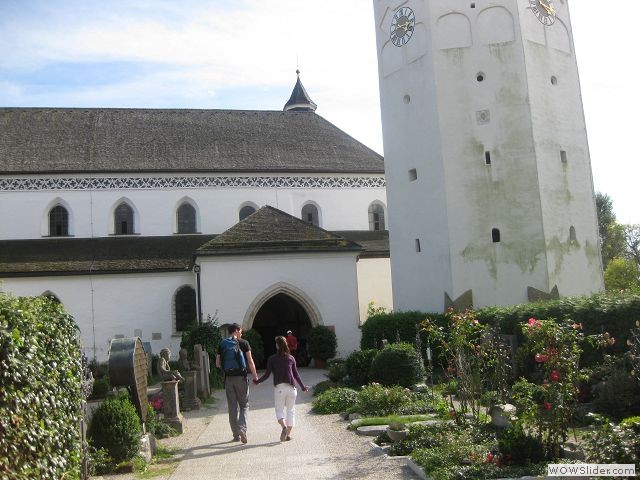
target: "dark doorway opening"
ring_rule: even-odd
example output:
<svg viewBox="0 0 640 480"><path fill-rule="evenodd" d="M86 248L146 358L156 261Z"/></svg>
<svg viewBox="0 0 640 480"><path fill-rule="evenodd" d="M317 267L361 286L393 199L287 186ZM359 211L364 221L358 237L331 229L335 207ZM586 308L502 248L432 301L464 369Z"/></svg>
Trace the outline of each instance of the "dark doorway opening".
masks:
<svg viewBox="0 0 640 480"><path fill-rule="evenodd" d="M296 356L299 366L305 366L306 339L308 338L312 325L308 314L302 305L292 297L284 293L279 293L265 302L254 318L252 329L256 330L262 336L264 347L265 363L267 358L275 352L275 336L286 336L286 331L291 330L298 340L299 348ZM265 365L257 365L258 369Z"/></svg>

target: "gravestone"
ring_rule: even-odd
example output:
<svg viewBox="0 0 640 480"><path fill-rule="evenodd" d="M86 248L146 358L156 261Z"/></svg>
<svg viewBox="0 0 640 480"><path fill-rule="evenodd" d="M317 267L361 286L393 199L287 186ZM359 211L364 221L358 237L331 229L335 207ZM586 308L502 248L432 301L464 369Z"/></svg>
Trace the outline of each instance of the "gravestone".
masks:
<svg viewBox="0 0 640 480"><path fill-rule="evenodd" d="M201 365L203 370L203 395L205 399L209 397L211 393L210 382L210 360L208 352L202 351L201 355L202 359Z"/></svg>
<svg viewBox="0 0 640 480"><path fill-rule="evenodd" d="M164 405L163 409L164 417L164 422L175 428L179 433L183 433L183 417L179 410L178 381L174 380L170 380L161 382L164 401Z"/></svg>
<svg viewBox="0 0 640 480"><path fill-rule="evenodd" d="M196 410L200 409L201 405L200 400L197 395L197 371L195 370L182 371L185 378L184 396L182 405L185 410Z"/></svg>
<svg viewBox="0 0 640 480"><path fill-rule="evenodd" d="M140 337L133 337L131 338L116 338L111 341L109 352L109 380L112 387L126 387L130 390L133 403L144 426L146 421L147 411L147 378L148 374L147 355L143 347Z"/></svg>

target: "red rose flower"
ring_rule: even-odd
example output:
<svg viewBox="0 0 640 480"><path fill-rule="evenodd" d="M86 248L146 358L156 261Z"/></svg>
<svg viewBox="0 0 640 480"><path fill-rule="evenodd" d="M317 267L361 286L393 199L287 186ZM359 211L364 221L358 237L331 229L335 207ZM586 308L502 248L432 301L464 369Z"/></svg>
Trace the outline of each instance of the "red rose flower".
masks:
<svg viewBox="0 0 640 480"><path fill-rule="evenodd" d="M557 382L559 381L561 377L560 373L556 370L552 370L549 377L552 382Z"/></svg>
<svg viewBox="0 0 640 480"><path fill-rule="evenodd" d="M548 360L548 356L544 354L538 353L535 356L535 361L538 363L543 363L547 361Z"/></svg>

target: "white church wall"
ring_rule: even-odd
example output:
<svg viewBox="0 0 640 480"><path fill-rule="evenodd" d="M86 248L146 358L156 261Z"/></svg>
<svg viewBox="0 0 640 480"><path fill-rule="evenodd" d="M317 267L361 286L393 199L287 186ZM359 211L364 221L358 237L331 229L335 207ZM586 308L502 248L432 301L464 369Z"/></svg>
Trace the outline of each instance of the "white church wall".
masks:
<svg viewBox="0 0 640 480"><path fill-rule="evenodd" d="M171 235L176 233L176 211L180 201L186 198L198 209L199 233L220 233L237 223L239 210L244 203L251 202L259 206L270 205L300 218L302 206L310 200L317 205L321 213L321 227L328 230L365 230L369 229L368 208L374 200L386 205L386 195L383 175L327 175L249 176L207 177L214 183L228 183L234 186L215 186L167 188L165 183L174 184L203 185L204 180L195 181L193 175L177 182L174 177L158 175L152 178L117 175L88 177L82 176L49 177L36 175L24 179L30 186L26 187L16 177L0 176L0 180L11 181L16 188L10 191L0 189L0 239L35 239L48 235L48 211L55 199L61 199L70 212L70 234L76 237L101 237L113 234L113 210L122 201L129 203L136 213L134 233L144 235ZM122 187L87 190L88 182ZM237 186L246 183L253 186Z"/></svg>
<svg viewBox="0 0 640 480"><path fill-rule="evenodd" d="M85 352L89 359L95 358L99 361L107 361L110 341L117 335L128 337L140 335L143 342L151 342L153 352L157 354L161 348L168 347L176 358L180 347L180 335L174 334L173 305L174 293L185 284L195 287L195 278L191 272L176 273L58 276L23 278L1 278L0 289L4 292L20 296L36 296L48 291L55 295L74 318L79 327Z"/></svg>
<svg viewBox="0 0 640 480"><path fill-rule="evenodd" d="M286 290L289 286L308 302L319 317L321 324L334 327L338 340L338 356L344 356L358 348L360 342L357 273L354 253L316 253L310 254L255 255L249 256L200 257L203 310L203 316L216 313L220 324L237 322L250 329L255 307L270 298L274 287L283 286Z"/></svg>
<svg viewBox="0 0 640 480"><path fill-rule="evenodd" d="M360 317L360 324L364 323L367 318L368 303L373 302L375 307L382 307L389 311L393 310L392 280L391 275L390 258L360 258L357 263L358 287L358 293Z"/></svg>

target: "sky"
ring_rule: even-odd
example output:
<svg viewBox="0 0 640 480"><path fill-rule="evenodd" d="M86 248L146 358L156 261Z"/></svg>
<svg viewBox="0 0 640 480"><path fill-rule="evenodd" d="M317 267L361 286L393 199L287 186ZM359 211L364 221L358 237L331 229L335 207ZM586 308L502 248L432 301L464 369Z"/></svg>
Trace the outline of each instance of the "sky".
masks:
<svg viewBox="0 0 640 480"><path fill-rule="evenodd" d="M295 68L301 69L301 79L312 100L318 105L317 113L371 148L383 154L372 0L0 0L0 107L107 107L281 110L296 82ZM593 0L569 0L589 143L595 190L610 195L619 223L640 223L640 168L635 136L639 134L634 112L640 112L637 23L640 16L640 1L604 2Z"/></svg>

